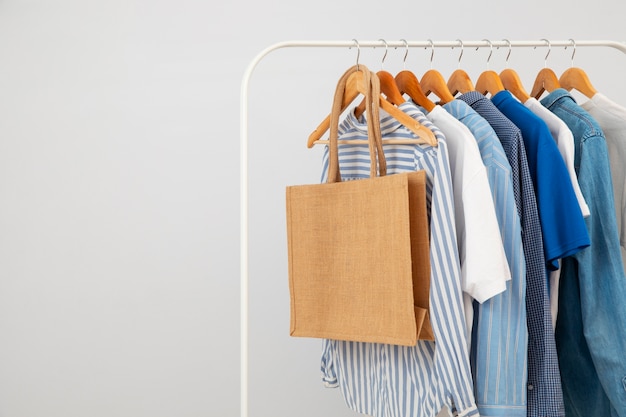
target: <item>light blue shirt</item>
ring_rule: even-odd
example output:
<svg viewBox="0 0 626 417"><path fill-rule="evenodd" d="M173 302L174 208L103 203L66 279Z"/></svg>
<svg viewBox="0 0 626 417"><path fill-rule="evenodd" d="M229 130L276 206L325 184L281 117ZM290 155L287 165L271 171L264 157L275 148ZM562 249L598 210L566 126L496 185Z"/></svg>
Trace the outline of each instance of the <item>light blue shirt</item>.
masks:
<svg viewBox="0 0 626 417"><path fill-rule="evenodd" d="M543 247L542 231L537 209L536 197L528 165L526 150L520 129L499 110L488 98L476 91L470 91L458 97L464 101L489 122L496 133L511 167L515 200L522 228L522 241L526 266L526 303L527 323L529 335L528 352L527 417L561 417L565 415L556 348L552 329L547 291L547 273Z"/></svg>
<svg viewBox="0 0 626 417"><path fill-rule="evenodd" d="M526 295L526 268L521 236L522 230L513 192L511 168L504 150L494 130L489 123L466 103L461 100L454 100L442 106L445 110L468 127L476 139L483 162L486 167L503 243L511 273L511 280L507 282L506 291L480 304L476 302L471 353L476 403L482 416L515 417L526 417L527 352L528 336L525 299Z"/></svg>
<svg viewBox="0 0 626 417"><path fill-rule="evenodd" d="M435 337L435 342L421 340L413 347L395 345L331 340L324 340L321 362L322 378L327 387L339 387L348 406L354 411L377 417L402 417L409 416L434 417L445 406L462 416L478 416L478 410L475 404L465 329L461 288L460 265L455 232L452 186L445 136L411 103L407 102L398 106L405 112L433 131L438 140L438 146L420 145L384 145L388 174L425 169L427 176L427 202L430 215L430 260L431 264L430 317ZM370 161L367 145L347 145L339 145L339 162L343 180L368 177ZM367 130L364 118L357 120L351 112L339 127L340 140L367 139ZM381 129L384 139L397 139L416 138L396 120L381 113ZM328 149L324 154L322 182L324 183L328 167Z"/></svg>

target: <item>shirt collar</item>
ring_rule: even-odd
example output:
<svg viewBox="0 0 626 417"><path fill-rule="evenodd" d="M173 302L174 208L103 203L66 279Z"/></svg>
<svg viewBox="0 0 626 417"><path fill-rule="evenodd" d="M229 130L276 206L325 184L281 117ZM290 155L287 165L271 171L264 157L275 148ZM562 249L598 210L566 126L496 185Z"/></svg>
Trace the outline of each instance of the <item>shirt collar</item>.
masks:
<svg viewBox="0 0 626 417"><path fill-rule="evenodd" d="M447 111L460 120L462 120L476 112L469 104L462 100L456 98L445 104L442 107Z"/></svg>
<svg viewBox="0 0 626 417"><path fill-rule="evenodd" d="M554 90L548 95L544 98L540 100L541 103L544 107L549 108L552 106L558 101L562 99L570 99L572 102L576 103L575 99L572 96L568 91L562 88L559 88Z"/></svg>
<svg viewBox="0 0 626 417"><path fill-rule="evenodd" d="M470 91L468 92L463 94L458 98L462 97L465 102L469 105L472 106L477 102L483 100L487 100L487 98L482 94L477 91Z"/></svg>
<svg viewBox="0 0 626 417"><path fill-rule="evenodd" d="M402 126L400 122L381 108L379 111L380 113L380 120L381 134L384 136L390 134ZM354 108L348 114L346 118L346 122L359 131L367 135L367 122L364 112L358 119L354 114ZM408 101L400 104L397 107L405 113L411 110L415 111L419 111L416 106Z"/></svg>
<svg viewBox="0 0 626 417"><path fill-rule="evenodd" d="M507 90L503 90L498 92L492 97L491 101L497 106L511 100L518 101L513 98L513 97L511 93Z"/></svg>

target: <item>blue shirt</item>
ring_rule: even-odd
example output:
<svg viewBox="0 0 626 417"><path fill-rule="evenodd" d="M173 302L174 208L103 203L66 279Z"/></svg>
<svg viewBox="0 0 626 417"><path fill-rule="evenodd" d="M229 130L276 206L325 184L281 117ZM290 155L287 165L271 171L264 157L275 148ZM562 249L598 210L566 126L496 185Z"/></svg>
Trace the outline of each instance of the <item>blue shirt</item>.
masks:
<svg viewBox="0 0 626 417"><path fill-rule="evenodd" d="M512 170L513 188L516 204L522 227L522 240L526 265L526 279L527 287L526 300L527 320L529 335L528 358L527 417L564 417L564 408L556 348L552 328L546 282L547 280L541 227L538 215L536 199L527 161L526 152L519 128L503 115L491 101L477 91L471 91L458 97L463 100L488 121L495 131L502 145Z"/></svg>
<svg viewBox="0 0 626 417"><path fill-rule="evenodd" d="M591 246L563 260L559 298L559 312L556 329L556 334L567 414L591 417L626 416L626 280L622 264L615 212L607 146L603 132L595 120L575 102L574 98L565 89L556 89L540 102L564 121L574 134L575 150L574 164L582 193L590 208L590 216L585 219L590 234Z"/></svg>
<svg viewBox="0 0 626 417"><path fill-rule="evenodd" d="M444 405L462 416L479 415L474 398L465 330L461 290L460 267L454 224L454 212L451 179L445 137L413 104L407 102L398 106L405 112L433 131L438 140L438 146L418 145L384 145L388 174L425 169L427 176L427 201L430 214L431 240L431 267L430 316L436 342L419 340L415 347L334 340L324 340L321 367L323 380L326 386L339 386L348 406L355 411L377 417L436 416ZM369 176L369 155L367 145L347 145L339 145L339 157L342 179L347 180ZM351 112L339 126L340 140L367 139L367 129L364 118L357 120ZM396 120L381 113L381 129L384 139L416 138ZM327 172L328 150L324 154L323 173Z"/></svg>
<svg viewBox="0 0 626 417"><path fill-rule="evenodd" d="M581 209L577 199L564 161L546 123L512 96L509 91L503 90L494 95L492 101L500 111L520 129L526 150L530 174L534 184L539 216L541 222L544 252L548 269L553 270L558 269L558 260L575 253L590 245L589 238Z"/></svg>
<svg viewBox="0 0 626 417"><path fill-rule="evenodd" d="M522 243L521 225L514 198L511 168L503 148L494 130L487 121L462 100L454 100L442 106L445 110L468 127L477 141L482 159L486 167L503 244L511 273L511 279L507 284L507 290L480 304L476 303L473 329L471 354L476 402L481 416L513 417L526 417L527 348L528 336L526 313L526 268Z"/></svg>

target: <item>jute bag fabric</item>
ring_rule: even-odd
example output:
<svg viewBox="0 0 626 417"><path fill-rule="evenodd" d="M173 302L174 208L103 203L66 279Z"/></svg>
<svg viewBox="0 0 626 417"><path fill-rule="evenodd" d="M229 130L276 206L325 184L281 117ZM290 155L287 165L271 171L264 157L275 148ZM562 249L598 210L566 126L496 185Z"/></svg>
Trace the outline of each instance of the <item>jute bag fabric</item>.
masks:
<svg viewBox="0 0 626 417"><path fill-rule="evenodd" d="M394 344L412 346L420 339L434 340L429 314L430 269L428 220L426 210L426 177L424 171L387 175L379 122L379 107L380 87L378 78L362 65L347 70L337 83L331 115L328 182L321 184L288 186L286 192L290 304L290 332L292 336ZM338 124L344 92L350 75L359 70L363 72L363 78L368 90L365 94L370 158L370 178L341 182L338 153Z"/></svg>

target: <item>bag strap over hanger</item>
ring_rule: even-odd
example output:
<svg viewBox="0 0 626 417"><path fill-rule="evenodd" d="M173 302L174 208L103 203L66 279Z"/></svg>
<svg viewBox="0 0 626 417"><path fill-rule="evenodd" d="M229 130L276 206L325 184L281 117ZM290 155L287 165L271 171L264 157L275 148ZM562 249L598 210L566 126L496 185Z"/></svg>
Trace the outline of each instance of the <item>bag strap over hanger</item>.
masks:
<svg viewBox="0 0 626 417"><path fill-rule="evenodd" d="M369 123L367 123L369 152L370 156L370 177L376 177L379 170L381 176L386 175L386 162L382 146L379 118L379 106L377 98L380 94L380 83L377 77L366 66L357 64L346 71L339 80L335 91L330 118L329 160L328 175L328 183L341 182L338 153L338 134L339 118L342 112L342 107L346 94L352 94L351 88L356 88L364 97L366 107L365 109ZM352 81L351 87L350 79L357 81Z"/></svg>
<svg viewBox="0 0 626 417"><path fill-rule="evenodd" d="M411 144L427 144L434 147L438 145L436 137L432 131L404 112L395 106L379 93L377 102L379 107L386 111L389 115L398 121L405 127L418 137L415 139L410 139L394 141L394 143ZM328 115L309 136L307 143L308 148L312 147L316 143L324 143L320 139L328 129L330 125L330 115ZM347 107L361 92L356 89L358 83L348 80L347 83L346 93L343 97L343 101L341 104L341 112L343 112ZM378 76L370 72L371 76L378 78ZM353 140L352 143L359 143ZM357 67L359 66L357 57Z"/></svg>
<svg viewBox="0 0 626 417"><path fill-rule="evenodd" d="M385 52L381 62L381 69L375 74L378 76L380 83L380 90L387 100L394 105L398 105L406 101L403 96L396 83L392 74L387 71L383 70L384 62L388 52L388 43L383 39L378 39L385 44ZM354 111L354 114L358 119L365 110L365 100L362 100Z"/></svg>
<svg viewBox="0 0 626 417"><path fill-rule="evenodd" d="M403 94L392 74L385 70L381 70L376 73L380 83L380 91L385 97L387 101L396 106L406 101L402 95ZM361 101L354 111L354 114L358 119L365 110L365 102Z"/></svg>

